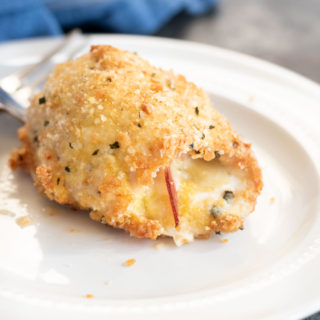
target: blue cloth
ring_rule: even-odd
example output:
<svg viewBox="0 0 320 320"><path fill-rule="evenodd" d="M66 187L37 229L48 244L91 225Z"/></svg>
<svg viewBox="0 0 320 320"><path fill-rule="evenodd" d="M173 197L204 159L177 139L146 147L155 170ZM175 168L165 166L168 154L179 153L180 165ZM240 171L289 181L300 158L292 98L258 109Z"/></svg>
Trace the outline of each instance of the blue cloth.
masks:
<svg viewBox="0 0 320 320"><path fill-rule="evenodd" d="M219 0L0 0L0 41L21 38L39 36L59 35L63 33L63 28L72 28L86 24L90 24L105 30L110 30L114 32L142 34L151 34L155 32L179 12L184 11L192 15L197 15L202 14L214 7Z"/></svg>

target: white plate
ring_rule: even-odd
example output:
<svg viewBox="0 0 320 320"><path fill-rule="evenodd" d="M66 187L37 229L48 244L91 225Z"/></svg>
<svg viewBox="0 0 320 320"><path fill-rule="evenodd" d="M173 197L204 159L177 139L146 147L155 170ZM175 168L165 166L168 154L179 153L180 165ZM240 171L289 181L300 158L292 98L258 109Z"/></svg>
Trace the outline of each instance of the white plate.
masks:
<svg viewBox="0 0 320 320"><path fill-rule="evenodd" d="M265 186L255 211L246 221L244 231L229 235L216 236L206 241L199 241L176 248L169 239L156 241L165 245L155 251L154 242L130 238L126 233L109 228L91 221L86 212L76 212L49 201L39 194L28 176L20 171L12 173L6 165L10 151L19 144L15 135L18 123L5 114L0 114L0 211L10 215L0 214L0 314L7 319L128 319L192 319L196 317L200 319L286 319L303 317L320 309L320 205L319 201L320 89L318 85L293 73L268 63L233 52L194 43L146 37L107 35L90 36L90 43L109 44L137 52L154 64L181 73L211 94L217 109L224 113L241 135L252 142L263 171ZM58 40L41 39L34 41L14 42L0 46L0 76L26 64L34 62ZM34 223L22 229L15 220L23 216L31 217ZM123 267L122 262L134 257L137 263L131 267ZM93 294L93 299L86 299L85 294ZM222 243L221 238L227 238L229 243Z"/></svg>

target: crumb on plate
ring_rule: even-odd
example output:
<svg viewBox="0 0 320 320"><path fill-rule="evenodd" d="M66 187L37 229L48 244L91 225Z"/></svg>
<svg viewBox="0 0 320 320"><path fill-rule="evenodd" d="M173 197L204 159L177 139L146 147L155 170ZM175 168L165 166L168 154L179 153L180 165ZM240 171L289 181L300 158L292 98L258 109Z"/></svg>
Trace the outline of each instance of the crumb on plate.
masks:
<svg viewBox="0 0 320 320"><path fill-rule="evenodd" d="M16 214L8 210L4 209L0 209L0 214L12 217L16 216L14 215Z"/></svg>
<svg viewBox="0 0 320 320"><path fill-rule="evenodd" d="M158 243L155 243L152 245L153 249L158 250L164 249L167 245L165 243L161 242L156 242Z"/></svg>
<svg viewBox="0 0 320 320"><path fill-rule="evenodd" d="M123 263L123 266L127 266L126 267L134 265L136 262L137 261L133 258L131 259L129 259Z"/></svg>
<svg viewBox="0 0 320 320"><path fill-rule="evenodd" d="M85 297L85 298L89 299L94 298L94 295L90 294L86 294Z"/></svg>
<svg viewBox="0 0 320 320"><path fill-rule="evenodd" d="M229 240L225 238L224 238L222 239L221 240L222 243L227 243Z"/></svg>
<svg viewBox="0 0 320 320"><path fill-rule="evenodd" d="M21 217L16 220L17 224L21 227L24 227L29 225L33 223L33 219L31 217L25 216L23 217Z"/></svg>

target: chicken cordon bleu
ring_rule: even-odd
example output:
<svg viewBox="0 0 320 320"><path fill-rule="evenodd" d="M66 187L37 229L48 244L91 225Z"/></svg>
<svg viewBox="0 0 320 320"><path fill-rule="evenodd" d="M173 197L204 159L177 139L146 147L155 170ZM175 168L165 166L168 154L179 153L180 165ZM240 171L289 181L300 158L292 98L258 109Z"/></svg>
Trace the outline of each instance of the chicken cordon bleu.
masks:
<svg viewBox="0 0 320 320"><path fill-rule="evenodd" d="M155 239L162 235L172 237L178 246L199 237L209 237L210 233L228 233L242 229L244 220L254 209L257 198L263 186L261 172L250 145L242 141L226 119L213 108L207 94L183 76L153 66L136 54L103 45L91 46L90 52L74 60L58 65L48 79L44 89L33 97L27 112L27 122L18 132L22 147L12 153L10 164L13 170L20 166L30 173L38 189L50 199L62 204L68 204L74 208L88 210L93 220L128 231L133 237Z"/></svg>

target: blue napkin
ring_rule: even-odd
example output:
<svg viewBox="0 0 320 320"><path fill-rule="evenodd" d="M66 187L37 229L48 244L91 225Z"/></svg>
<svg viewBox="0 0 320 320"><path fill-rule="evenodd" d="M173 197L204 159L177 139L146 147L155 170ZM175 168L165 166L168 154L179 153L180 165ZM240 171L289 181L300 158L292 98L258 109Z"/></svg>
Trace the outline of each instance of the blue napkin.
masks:
<svg viewBox="0 0 320 320"><path fill-rule="evenodd" d="M59 35L63 33L63 28L72 28L86 24L90 24L109 31L124 33L151 34L155 32L179 12L184 11L192 15L197 15L202 14L211 9L220 0L1 0L0 9L0 41L21 38L39 36Z"/></svg>

